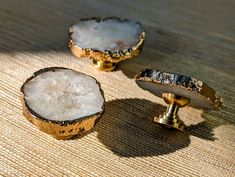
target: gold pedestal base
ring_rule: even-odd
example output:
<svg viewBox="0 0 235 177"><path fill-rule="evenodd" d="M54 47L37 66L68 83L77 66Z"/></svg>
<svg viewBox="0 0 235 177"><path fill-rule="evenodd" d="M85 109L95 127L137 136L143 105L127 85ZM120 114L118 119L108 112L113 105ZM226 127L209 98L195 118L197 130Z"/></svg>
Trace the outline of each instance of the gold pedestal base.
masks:
<svg viewBox="0 0 235 177"><path fill-rule="evenodd" d="M154 117L154 120L153 121L162 125L168 128L174 128L179 130L182 131L184 130L185 124L178 118L173 119L169 117L168 117L165 115L158 117Z"/></svg>
<svg viewBox="0 0 235 177"><path fill-rule="evenodd" d="M97 69L101 70L102 71L112 71L116 68L117 64L118 63L107 62L109 61L104 61L93 59L93 63Z"/></svg>
<svg viewBox="0 0 235 177"><path fill-rule="evenodd" d="M157 117L155 117L153 121L160 124L165 125L163 126L170 128L174 128L183 131L185 124L180 119L178 115L179 108L187 105L190 101L190 99L170 93L163 93L162 96L165 101L165 102L169 104L167 109L163 116Z"/></svg>

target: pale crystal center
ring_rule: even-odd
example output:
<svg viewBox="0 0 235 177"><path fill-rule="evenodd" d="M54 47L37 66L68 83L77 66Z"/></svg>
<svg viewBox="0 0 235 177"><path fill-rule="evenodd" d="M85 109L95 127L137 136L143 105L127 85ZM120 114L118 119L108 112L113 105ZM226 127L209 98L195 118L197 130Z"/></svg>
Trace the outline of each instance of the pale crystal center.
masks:
<svg viewBox="0 0 235 177"><path fill-rule="evenodd" d="M34 78L25 85L24 89L25 99L29 107L38 114L43 117L52 120L62 121L67 120L72 120L92 115L101 111L102 111L104 102L99 86L95 79L89 76L72 70L62 69L58 69L54 72L51 71L42 73Z"/></svg>

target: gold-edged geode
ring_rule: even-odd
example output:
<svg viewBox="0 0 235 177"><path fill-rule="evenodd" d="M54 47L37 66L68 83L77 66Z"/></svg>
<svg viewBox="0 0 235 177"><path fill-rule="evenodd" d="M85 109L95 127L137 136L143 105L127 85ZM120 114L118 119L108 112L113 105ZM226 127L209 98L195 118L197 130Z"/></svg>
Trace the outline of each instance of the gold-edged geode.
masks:
<svg viewBox="0 0 235 177"><path fill-rule="evenodd" d="M136 83L142 88L150 92L159 97L162 97L162 93L170 93L184 97L190 99L190 101L189 105L193 107L199 108L216 110L217 109L222 105L222 99L216 96L215 91L215 90L202 81L199 80L192 77L187 76L179 74L162 71L157 70L153 69L146 69L135 76Z"/></svg>
<svg viewBox="0 0 235 177"><path fill-rule="evenodd" d="M104 112L104 104L105 102L104 95L99 82L94 78L90 76L71 69L59 67L44 68L36 72L29 78L26 81L21 88L21 99L23 107L23 114L29 121L35 125L42 131L53 136L57 139L68 139L74 136L91 130ZM93 107L97 105L97 108Z"/></svg>
<svg viewBox="0 0 235 177"><path fill-rule="evenodd" d="M120 19L116 17L103 18L105 19L99 18L82 19L76 24L71 27L69 31L69 46L72 52L77 58L86 57L93 59L93 62L98 69L108 71L115 70L116 64L124 60L129 59L135 56L139 55L143 46L145 37L145 33L140 23L135 21L124 19Z"/></svg>

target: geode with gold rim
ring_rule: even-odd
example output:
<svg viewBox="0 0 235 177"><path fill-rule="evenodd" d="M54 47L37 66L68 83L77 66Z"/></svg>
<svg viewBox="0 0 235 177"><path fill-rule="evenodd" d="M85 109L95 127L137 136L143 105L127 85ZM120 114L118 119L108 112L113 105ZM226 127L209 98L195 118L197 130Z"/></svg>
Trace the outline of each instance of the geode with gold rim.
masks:
<svg viewBox="0 0 235 177"><path fill-rule="evenodd" d="M104 105L105 101L102 89L98 81L94 78L90 76L71 69L58 67L53 67L40 70L36 72L29 78L26 81L21 88L22 95L21 99L23 106L23 114L29 121L35 125L42 131L51 135L57 139L68 139L78 134L91 130L104 112Z"/></svg>
<svg viewBox="0 0 235 177"><path fill-rule="evenodd" d="M152 69L145 69L135 76L135 80L137 84L138 85L142 88L150 92L159 97L162 97L162 93L170 93L190 99L190 101L189 105L196 108L210 109L215 110L220 108L222 104L222 99L216 96L216 94L215 90L202 81L199 80L195 78L175 73L173 73Z"/></svg>
<svg viewBox="0 0 235 177"><path fill-rule="evenodd" d="M111 70L115 69L117 63L123 60L129 59L139 54L144 43L145 33L142 27L139 22L134 21L125 19L120 19L115 17L103 18L105 19L98 18L82 19L76 24L71 27L69 31L69 46L73 54L78 58L83 57L87 57L93 59L95 63L112 63L113 68L106 68L98 67L98 69L105 70Z"/></svg>

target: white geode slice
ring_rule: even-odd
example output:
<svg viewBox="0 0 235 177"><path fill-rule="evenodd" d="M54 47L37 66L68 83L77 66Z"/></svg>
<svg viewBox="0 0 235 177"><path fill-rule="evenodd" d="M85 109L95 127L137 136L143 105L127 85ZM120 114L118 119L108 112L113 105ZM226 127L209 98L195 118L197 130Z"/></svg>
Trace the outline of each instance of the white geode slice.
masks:
<svg viewBox="0 0 235 177"><path fill-rule="evenodd" d="M21 88L22 93L23 113L26 118L41 130L53 136L58 139L67 139L79 133L87 131L93 128L98 119L102 114L104 110L104 101L103 92L100 87L100 84L93 77L70 69L64 68L53 67L43 69L36 72L25 82Z"/></svg>
<svg viewBox="0 0 235 177"><path fill-rule="evenodd" d="M30 108L38 114L46 119L60 121L72 120L92 115L102 111L104 102L104 99L100 91L100 87L96 80L92 77L72 70L66 69L56 69L55 71L51 71L42 73L35 77L27 83L25 84L24 88L25 100Z"/></svg>
<svg viewBox="0 0 235 177"><path fill-rule="evenodd" d="M83 20L76 24L70 28L71 38L75 44L84 49L87 48L95 49L101 51L108 50L112 52L118 50L128 49L133 47L139 42L141 33L143 33L143 29L138 22L127 20L122 20L115 18L107 18L109 19L99 20L95 19Z"/></svg>

